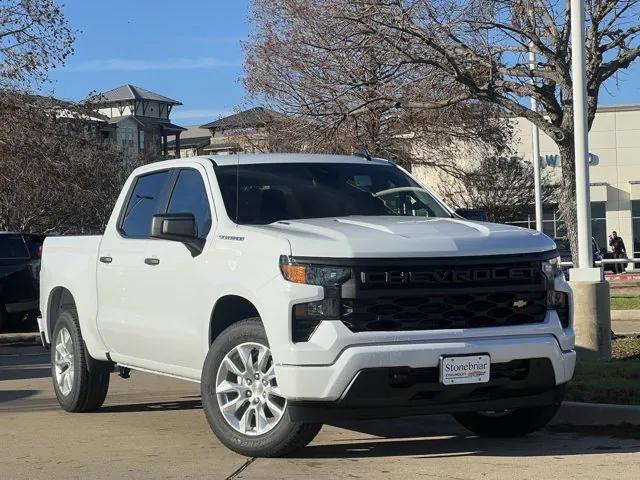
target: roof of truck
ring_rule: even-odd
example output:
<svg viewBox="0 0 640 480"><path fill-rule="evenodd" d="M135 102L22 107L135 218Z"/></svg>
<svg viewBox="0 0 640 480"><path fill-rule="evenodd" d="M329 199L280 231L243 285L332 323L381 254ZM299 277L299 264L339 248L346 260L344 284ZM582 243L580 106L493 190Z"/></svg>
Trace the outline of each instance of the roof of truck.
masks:
<svg viewBox="0 0 640 480"><path fill-rule="evenodd" d="M345 155L285 153L251 154L239 153L241 154L219 155L213 155L197 157L191 157L191 159L198 158L207 159L219 166L226 166L239 164L257 164L280 163L371 163L383 165L389 165L391 162L387 160L376 158L368 159L360 155Z"/></svg>
<svg viewBox="0 0 640 480"><path fill-rule="evenodd" d="M387 160L376 158L368 159L359 155L302 154L241 154L219 155L206 155L167 160L152 163L141 166L135 169L131 176L138 175L168 168L174 168L184 166L186 162L195 162L201 164L212 163L217 166L227 166L255 164L298 163L347 163L384 165L388 166L393 165L393 162Z"/></svg>

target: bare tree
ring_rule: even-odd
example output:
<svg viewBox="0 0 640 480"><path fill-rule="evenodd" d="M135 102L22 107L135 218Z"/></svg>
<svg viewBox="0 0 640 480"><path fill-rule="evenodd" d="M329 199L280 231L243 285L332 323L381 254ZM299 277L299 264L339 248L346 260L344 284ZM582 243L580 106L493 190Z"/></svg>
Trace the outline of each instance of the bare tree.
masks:
<svg viewBox="0 0 640 480"><path fill-rule="evenodd" d="M362 25L347 17L359 15L363 7L339 0L254 0L252 20L255 32L246 44L246 73L245 84L249 93L272 109L284 114L285 119L272 126L270 149L302 149L313 152L350 153L358 149L366 149L372 154L392 159L408 167L428 156L427 151L439 151L439 158L446 159L445 151L458 141L496 145L497 150L506 144L506 131L502 126L504 122L493 115L497 109L475 101L451 104L446 100L452 96L459 96L461 89L455 82L445 81L439 71L419 69L402 59L402 54L362 30ZM444 105L440 110L411 107L425 103ZM413 148L417 143L425 147L420 152Z"/></svg>
<svg viewBox="0 0 640 480"><path fill-rule="evenodd" d="M0 76L0 88L5 89L10 88L29 89L45 80L49 69L63 63L68 56L73 53L74 34L58 4L52 0L4 0L0 6Z"/></svg>
<svg viewBox="0 0 640 480"><path fill-rule="evenodd" d="M112 144L101 141L99 131L101 124L95 117L95 112L82 106L58 102L50 98L3 92L0 96L0 230L52 233L101 233L125 178L139 162L131 159Z"/></svg>
<svg viewBox="0 0 640 480"><path fill-rule="evenodd" d="M108 218L113 203L127 174L139 161L130 159L113 145L102 141L99 129L103 124L89 106L60 102L51 98L20 93L42 89L50 69L62 64L73 51L74 34L58 4L52 0L6 0L0 7L0 230L34 231L48 233L96 233L101 231Z"/></svg>
<svg viewBox="0 0 640 480"><path fill-rule="evenodd" d="M471 160L452 174L441 176L437 190L449 204L458 208L474 208L482 210L487 213L489 220L502 223L515 220L532 207L535 201L533 168L532 164L514 156L490 156ZM552 203L555 198L557 188L552 180L548 170L543 170L541 180L543 196L543 203Z"/></svg>
<svg viewBox="0 0 640 480"><path fill-rule="evenodd" d="M447 105L471 99L491 103L508 112L531 121L554 140L560 152L562 176L561 182L560 209L567 226L568 236L574 253L577 246L575 199L573 98L571 72L570 11L568 1L538 0L354 0L334 15L353 26L379 44L381 49L392 51L400 57L395 65L414 69L418 72L436 72L446 85L455 84L454 93L444 99ZM587 18L586 26L588 118L589 129L593 121L602 87L618 72L629 67L640 56L640 5L638 0L586 0ZM536 98L540 111L533 111L525 105L524 97ZM538 57L534 66L528 65L528 54L531 49ZM336 9L343 2L335 1Z"/></svg>

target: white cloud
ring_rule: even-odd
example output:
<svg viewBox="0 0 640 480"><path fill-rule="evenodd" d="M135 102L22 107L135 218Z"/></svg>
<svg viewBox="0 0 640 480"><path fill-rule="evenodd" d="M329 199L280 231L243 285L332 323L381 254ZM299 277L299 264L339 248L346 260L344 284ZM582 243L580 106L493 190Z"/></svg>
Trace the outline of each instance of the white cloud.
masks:
<svg viewBox="0 0 640 480"><path fill-rule="evenodd" d="M127 59L121 58L103 59L93 60L68 66L67 71L84 72L115 71L137 71L160 70L179 70L202 69L209 69L235 67L241 66L241 62L225 61L210 57L200 57L198 58L180 58L157 60Z"/></svg>

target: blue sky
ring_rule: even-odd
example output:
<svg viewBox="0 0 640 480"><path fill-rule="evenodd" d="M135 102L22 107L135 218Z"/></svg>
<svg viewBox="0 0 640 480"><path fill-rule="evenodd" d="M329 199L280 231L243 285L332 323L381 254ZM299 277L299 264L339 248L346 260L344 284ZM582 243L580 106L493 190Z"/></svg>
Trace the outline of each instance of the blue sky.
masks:
<svg viewBox="0 0 640 480"><path fill-rule="evenodd" d="M59 98L77 100L84 98L92 91L105 91L127 83L133 84L179 100L184 105L173 110L172 120L181 125L203 124L233 111L236 106L246 106L241 80L243 56L239 41L247 38L250 0L111 0L104 2L93 0L65 0L63 7L70 23L78 31L75 45L76 53L65 66L52 72L54 94ZM602 92L601 104L640 103L640 66L636 65L630 69L619 74L618 84L611 80Z"/></svg>
<svg viewBox="0 0 640 480"><path fill-rule="evenodd" d="M77 100L84 98L92 91L105 91L127 83L139 86L181 101L184 105L173 109L172 120L181 125L203 124L231 111L245 100L241 81L243 57L239 42L248 36L249 0L110 0L106 2L91 0L62 0L63 9L71 25L78 30L74 54L63 67L53 70L52 74L54 94L59 98Z"/></svg>

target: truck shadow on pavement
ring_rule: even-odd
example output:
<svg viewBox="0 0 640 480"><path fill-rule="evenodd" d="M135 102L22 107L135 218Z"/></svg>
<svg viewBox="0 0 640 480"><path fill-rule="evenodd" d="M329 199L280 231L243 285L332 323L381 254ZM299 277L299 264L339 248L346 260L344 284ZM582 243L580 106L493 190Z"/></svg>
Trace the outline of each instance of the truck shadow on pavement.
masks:
<svg viewBox="0 0 640 480"><path fill-rule="evenodd" d="M342 429L338 439L332 433L330 442L322 441L322 435L309 446L291 455L291 458L306 459L347 459L397 457L415 457L419 458L442 457L490 456L503 457L556 457L613 453L640 453L640 438L619 438L598 434L598 430L587 432L569 428L552 431L546 430L523 438L499 439L478 438L461 427L448 415L433 416L411 417L397 419L334 423L328 426ZM195 410L203 408L199 396L193 394L174 401L159 401L130 404L106 405L95 413L127 413Z"/></svg>
<svg viewBox="0 0 640 480"><path fill-rule="evenodd" d="M457 425L453 420L445 416L432 417L426 416L382 421L376 421L337 423L333 426L369 435L373 435L380 438L340 438L340 443L314 443L294 454L294 458L320 459L386 457L408 456L421 458L438 457L450 458L472 456L521 457L557 457L614 453L640 453L640 440L629 438L619 438L608 436L591 436L570 431L555 433L545 430L527 437L496 439L477 437Z"/></svg>
<svg viewBox="0 0 640 480"><path fill-rule="evenodd" d="M152 412L174 410L189 410L200 409L202 408L202 404L198 396L197 399L191 400L169 401L164 401L140 403L128 404L106 405L100 408L96 413L129 413ZM193 397L185 397L189 399Z"/></svg>
<svg viewBox="0 0 640 480"><path fill-rule="evenodd" d="M0 391L0 403L10 402L24 399L28 398L38 393L38 390L30 390L24 389L26 390L4 390Z"/></svg>

